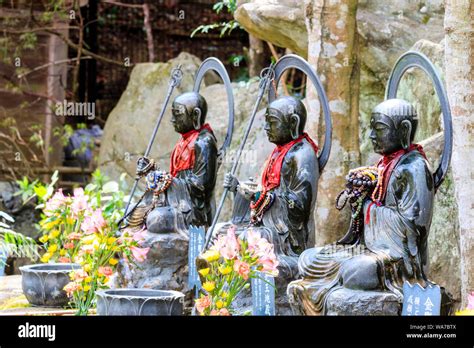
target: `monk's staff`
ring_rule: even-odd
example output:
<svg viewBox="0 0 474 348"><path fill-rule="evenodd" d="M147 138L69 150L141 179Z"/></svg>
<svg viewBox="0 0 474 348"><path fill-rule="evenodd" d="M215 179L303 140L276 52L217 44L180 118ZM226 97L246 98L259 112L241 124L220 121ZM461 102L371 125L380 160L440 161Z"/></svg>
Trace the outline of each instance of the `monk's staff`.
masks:
<svg viewBox="0 0 474 348"><path fill-rule="evenodd" d="M183 73L181 69L181 65L179 65L171 71L170 81L169 81L167 93L157 121L145 152L143 157L148 157L157 133L164 115L167 105L175 87L179 86L183 77ZM120 220L118 224L119 230L122 223L128 215L132 213L141 200L136 204L134 208L127 213L128 209L129 208L138 184L140 177L136 176L135 180L124 212L124 216Z"/></svg>
<svg viewBox="0 0 474 348"><path fill-rule="evenodd" d="M274 66L273 62L270 66L262 70L260 77L259 92L249 121L242 141L240 145L237 153L234 159L233 165L230 172L231 176L235 174L238 164L246 142L254 121L257 112L262 99L272 82L275 75L273 67ZM215 227L217 223L219 216L225 202L225 200L229 190L229 188L224 188L221 198L220 202L217 209L211 225L206 235L206 241L203 250L206 250L213 236Z"/></svg>

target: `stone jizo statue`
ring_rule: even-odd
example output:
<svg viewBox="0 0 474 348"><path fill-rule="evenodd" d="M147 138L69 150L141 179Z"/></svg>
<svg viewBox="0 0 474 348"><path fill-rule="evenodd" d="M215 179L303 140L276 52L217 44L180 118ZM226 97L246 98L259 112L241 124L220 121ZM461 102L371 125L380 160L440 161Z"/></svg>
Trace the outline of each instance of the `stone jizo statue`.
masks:
<svg viewBox="0 0 474 348"><path fill-rule="evenodd" d="M290 303L295 314L325 315L327 297L336 290L343 288L367 291L388 291L400 297L404 281L425 286L429 281L426 275L426 269L428 258L427 242L433 211L434 185L432 172L421 147L413 142L418 123L418 118L415 108L405 100L389 99L375 107L372 113L370 138L375 152L383 156L377 164L378 172L377 185L372 196L368 196L363 203L363 222L360 228L350 228L345 237L336 244L308 249L299 257L298 266L302 279L291 282L288 287Z"/></svg>

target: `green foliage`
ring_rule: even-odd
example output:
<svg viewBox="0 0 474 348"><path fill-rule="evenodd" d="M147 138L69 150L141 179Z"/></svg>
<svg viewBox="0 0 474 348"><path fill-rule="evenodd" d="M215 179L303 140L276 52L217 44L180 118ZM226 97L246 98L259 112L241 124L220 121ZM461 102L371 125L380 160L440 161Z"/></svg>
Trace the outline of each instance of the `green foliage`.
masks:
<svg viewBox="0 0 474 348"><path fill-rule="evenodd" d="M198 33L202 33L206 34L213 30L220 29L220 38L227 34L230 35L233 30L237 28L242 28L240 24L236 20L232 20L228 22L215 23L207 25L201 25L196 28L191 34L191 38L195 36ZM226 0L217 2L213 6L213 10L219 14L225 7L228 12L233 14L237 8L237 0Z"/></svg>
<svg viewBox="0 0 474 348"><path fill-rule="evenodd" d="M11 227L10 223L14 223L14 219L10 215L0 210L0 249L5 254L9 256L26 257L34 261L39 257L39 247L33 239L15 231ZM6 262L2 259L0 259L0 267L4 267Z"/></svg>
<svg viewBox="0 0 474 348"><path fill-rule="evenodd" d="M37 179L31 182L29 180L26 176L21 180L17 180L16 182L19 186L19 190L13 195L17 196L21 195L22 200L25 205L34 198L38 198L37 199L38 206L35 208L42 208L44 203L50 198L54 191L54 186L58 180L58 171L55 171L52 175L50 183L46 185L42 183Z"/></svg>
<svg viewBox="0 0 474 348"><path fill-rule="evenodd" d="M28 32L21 35L20 36L20 42L24 50L25 49L34 49L36 46L37 40L37 36L36 34L31 32Z"/></svg>

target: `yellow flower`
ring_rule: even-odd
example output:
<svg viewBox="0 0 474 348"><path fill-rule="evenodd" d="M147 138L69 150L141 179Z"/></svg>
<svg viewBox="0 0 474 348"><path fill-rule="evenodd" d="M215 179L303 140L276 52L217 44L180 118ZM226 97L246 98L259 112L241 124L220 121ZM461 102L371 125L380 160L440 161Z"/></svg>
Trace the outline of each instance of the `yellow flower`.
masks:
<svg viewBox="0 0 474 348"><path fill-rule="evenodd" d="M108 240L105 242L109 245L113 244L116 240L116 238L114 237L110 237L106 239Z"/></svg>
<svg viewBox="0 0 474 348"><path fill-rule="evenodd" d="M223 298L227 298L228 297L228 293L224 291L224 292L221 293L221 297Z"/></svg>
<svg viewBox="0 0 474 348"><path fill-rule="evenodd" d="M221 300L219 300L216 302L216 306L219 310L220 309L224 306L224 302Z"/></svg>
<svg viewBox="0 0 474 348"><path fill-rule="evenodd" d="M65 256L67 252L65 249L61 249L59 252L60 256Z"/></svg>
<svg viewBox="0 0 474 348"><path fill-rule="evenodd" d="M206 268L199 270L199 272L201 275L205 277L206 276L209 274L210 268Z"/></svg>
<svg viewBox="0 0 474 348"><path fill-rule="evenodd" d="M94 243L94 241L98 238L93 234L90 235L85 237L82 240L83 243L89 245Z"/></svg>
<svg viewBox="0 0 474 348"><path fill-rule="evenodd" d="M40 260L42 261L40 262L47 263L49 261L52 255L48 252L49 253L46 253L42 256Z"/></svg>
<svg viewBox="0 0 474 348"><path fill-rule="evenodd" d="M84 279L84 280L86 283L90 283L92 281L92 277L89 276Z"/></svg>
<svg viewBox="0 0 474 348"><path fill-rule="evenodd" d="M212 292L215 288L215 283L213 282L206 282L201 286L208 292Z"/></svg>
<svg viewBox="0 0 474 348"><path fill-rule="evenodd" d="M220 256L219 252L215 250L209 250L202 254L202 256L206 261L211 262L218 260Z"/></svg>
<svg viewBox="0 0 474 348"><path fill-rule="evenodd" d="M226 275L230 273L231 273L232 269L232 267L230 266L225 266L223 265L219 267L219 272L224 275Z"/></svg>
<svg viewBox="0 0 474 348"><path fill-rule="evenodd" d="M118 260L114 258L112 258L109 260L109 264L113 266L117 264L118 262Z"/></svg>
<svg viewBox="0 0 474 348"><path fill-rule="evenodd" d="M39 239L40 242L45 243L47 242L49 238L47 234L46 234L41 237Z"/></svg>
<svg viewBox="0 0 474 348"><path fill-rule="evenodd" d="M68 217L66 221L67 221L68 224L73 225L75 223L75 219L71 217Z"/></svg>
<svg viewBox="0 0 474 348"><path fill-rule="evenodd" d="M115 252L119 252L120 250L120 246L115 246L110 249Z"/></svg>
<svg viewBox="0 0 474 348"><path fill-rule="evenodd" d="M53 244L48 247L48 252L52 254L57 251L58 247L58 245L57 244Z"/></svg>
<svg viewBox="0 0 474 348"><path fill-rule="evenodd" d="M86 292L90 290L91 288L91 286L89 285L85 285L83 288L84 292Z"/></svg>
<svg viewBox="0 0 474 348"><path fill-rule="evenodd" d="M49 238L57 238L60 234L60 230L56 229L52 231L51 231L49 235Z"/></svg>
<svg viewBox="0 0 474 348"><path fill-rule="evenodd" d="M98 250L100 245L99 241L96 239L96 241L95 239L93 243L92 243L94 250Z"/></svg>
<svg viewBox="0 0 474 348"><path fill-rule="evenodd" d="M84 271L89 272L91 271L91 265L89 264L85 264L83 267Z"/></svg>
<svg viewBox="0 0 474 348"><path fill-rule="evenodd" d="M42 226L44 229L49 230L53 228L55 226L61 222L61 219L57 219L55 220L54 220L50 222L44 223Z"/></svg>

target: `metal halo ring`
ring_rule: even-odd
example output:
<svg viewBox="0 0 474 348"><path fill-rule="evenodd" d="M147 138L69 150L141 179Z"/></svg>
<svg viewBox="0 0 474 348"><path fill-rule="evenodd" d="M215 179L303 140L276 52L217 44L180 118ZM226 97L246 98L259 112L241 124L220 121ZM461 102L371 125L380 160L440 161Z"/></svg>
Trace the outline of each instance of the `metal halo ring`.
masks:
<svg viewBox="0 0 474 348"><path fill-rule="evenodd" d="M222 146L219 150L219 154L223 155L229 146L231 142L233 133L234 125L234 98L231 84L229 76L222 62L218 59L214 57L210 57L203 61L196 73L193 90L194 92L199 93L201 83L206 73L210 70L215 71L220 77L224 83L226 90L228 102L228 113L229 115L227 133L224 142Z"/></svg>
<svg viewBox="0 0 474 348"><path fill-rule="evenodd" d="M431 79L440 103L443 116L444 132L444 146L439 165L433 176L434 178L434 184L436 189L441 185L447 173L450 163L452 154L453 138L452 119L449 101L441 77L433 64L423 53L412 51L408 51L399 58L395 64L388 81L387 86L385 100L389 99L396 98L400 81L406 71L413 67L417 67L424 71Z"/></svg>
<svg viewBox="0 0 474 348"><path fill-rule="evenodd" d="M295 68L306 74L315 87L322 106L325 122L325 140L319 156L318 155L319 169L322 172L329 158L331 149L332 133L332 123L328 99L322 84L313 67L304 59L294 54L289 54L280 58L274 67L275 75L275 89L278 89L278 83L284 71L291 68ZM268 98L270 103L275 100L276 96L275 90L270 87Z"/></svg>

